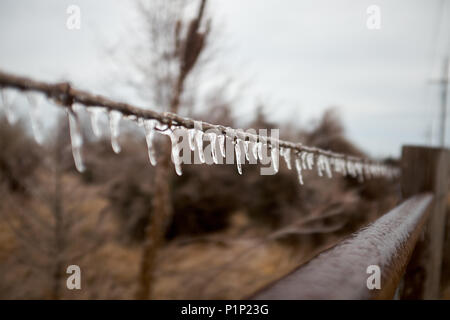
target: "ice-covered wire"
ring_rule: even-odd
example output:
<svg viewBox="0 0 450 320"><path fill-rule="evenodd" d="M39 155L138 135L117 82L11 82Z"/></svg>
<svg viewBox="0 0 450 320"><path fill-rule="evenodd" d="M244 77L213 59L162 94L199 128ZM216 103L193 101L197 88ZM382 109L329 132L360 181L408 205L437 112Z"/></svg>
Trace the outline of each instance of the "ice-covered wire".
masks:
<svg viewBox="0 0 450 320"><path fill-rule="evenodd" d="M110 111L118 111L125 116L133 116L144 119L153 119L168 126L179 126L189 129L198 129L203 131L214 130L224 135L230 128L220 125L212 124L201 121L202 127L200 128L195 125L198 121L172 113L166 112L159 112L152 110L141 108L127 103L115 101L103 96L90 93L86 91L76 89L66 82L53 84L7 73L0 71L0 89L5 88L14 88L23 91L34 91L41 92L54 101L61 107L72 108L73 103L78 103L88 107L102 107ZM268 136L263 136L246 132L232 129L238 139L244 140L257 141L287 149L291 149L298 153L305 152L319 156L322 155L330 158L339 159L346 161L380 165L377 161L322 149L288 141L278 139Z"/></svg>

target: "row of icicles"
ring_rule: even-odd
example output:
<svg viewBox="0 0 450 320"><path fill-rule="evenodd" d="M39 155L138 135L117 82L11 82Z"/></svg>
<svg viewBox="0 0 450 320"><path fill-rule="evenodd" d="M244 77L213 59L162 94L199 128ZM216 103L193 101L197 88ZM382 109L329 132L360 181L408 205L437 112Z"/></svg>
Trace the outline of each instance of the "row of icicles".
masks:
<svg viewBox="0 0 450 320"><path fill-rule="evenodd" d="M169 136L172 143L172 160L177 174L182 175L180 151L178 140L180 135L175 134L174 130L184 130L183 137L187 137L190 150L198 152L198 157L201 163L206 163L203 145L205 140L211 143L211 156L213 163L219 164L218 157L226 158L226 139L231 139L233 144L238 173L242 175L242 166L246 160L250 162L251 157L257 161L262 161L270 148L270 160L275 174L279 169L279 156L283 158L288 169L292 170L292 159L293 157L299 181L303 186L302 170L311 170L316 166L318 175L331 178L334 172L354 177L363 182L364 178L379 177L393 178L399 175L399 170L379 163L370 163L359 161L352 161L339 157L331 157L321 154L316 154L305 151L300 151L285 147L272 146L260 137L259 141L253 141L243 140L237 137L235 129L228 128L226 134L220 133L207 133L196 128L201 128L201 122L196 122L195 128L188 129L180 126L169 126L161 124L158 120L140 118L133 115L125 117L144 129L150 163L155 166L157 162L154 144L155 132ZM93 133L97 137L101 137L100 121L101 115L108 114L112 149L116 154L122 150L119 143L120 125L123 114L116 110L108 110L103 107L85 107L89 114ZM83 137L77 115L84 107L76 103L72 109L65 109L68 117L73 157L76 168L80 173L86 169L82 159ZM46 96L37 92L26 92L26 96L32 108L31 113L31 124L35 140L41 145L44 141L42 124L39 120L39 107ZM13 99L18 91L13 89L0 89L5 114L9 123L14 124L17 120L17 116L13 109Z"/></svg>

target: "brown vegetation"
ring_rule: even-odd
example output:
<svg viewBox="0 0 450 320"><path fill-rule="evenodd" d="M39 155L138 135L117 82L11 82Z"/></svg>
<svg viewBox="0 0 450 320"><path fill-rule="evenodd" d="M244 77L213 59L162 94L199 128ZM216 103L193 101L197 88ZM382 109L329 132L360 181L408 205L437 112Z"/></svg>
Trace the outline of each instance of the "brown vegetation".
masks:
<svg viewBox="0 0 450 320"><path fill-rule="evenodd" d="M131 132L122 137L123 153L114 155L107 140L89 141L85 147L87 171L81 175L75 172L71 157L68 138L61 127L59 144L50 141L46 147L39 147L30 139L22 126L10 126L2 119L0 142L9 152L0 154L0 161L10 167L23 165L28 170L17 168L1 174L2 186L0 268L0 298L134 298L137 289L142 244L146 241L145 229L154 213L151 203L155 192L154 169L148 163L143 135ZM360 183L351 178L318 178L314 171L305 176L306 186L300 186L294 173L282 164L279 173L273 176L260 176L258 165L244 165L243 175L239 176L234 165L183 165L183 176L172 178L170 185L174 214L165 234L166 241L156 257L152 296L156 298L242 298L293 268L386 211L396 203L396 184L381 179ZM327 115L310 131L293 132L285 138L310 141L320 136L323 141L342 141L340 152L361 153L344 138L338 118ZM82 291L65 290L65 266L78 263L82 270ZM251 124L255 128L272 126L260 113ZM35 157L32 169L29 163L16 161L29 155ZM20 181L24 187L18 188L12 181ZM55 175L59 166L60 177ZM50 254L42 250L55 250ZM60 186L56 193L55 182ZM66 223L58 225L58 219Z"/></svg>

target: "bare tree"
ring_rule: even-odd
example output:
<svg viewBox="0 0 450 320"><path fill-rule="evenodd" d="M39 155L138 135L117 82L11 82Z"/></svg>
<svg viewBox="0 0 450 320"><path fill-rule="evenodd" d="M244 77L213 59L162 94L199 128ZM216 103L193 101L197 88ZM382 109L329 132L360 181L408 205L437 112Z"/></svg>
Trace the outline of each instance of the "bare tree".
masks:
<svg viewBox="0 0 450 320"><path fill-rule="evenodd" d="M146 30L152 54L149 63L138 61L138 66L151 87L152 98L155 103L174 113L179 112L182 97L188 77L198 65L199 58L205 48L210 28L209 22L203 24L206 0L201 0L195 17L186 22L184 15L185 3L177 1L171 2L152 1L153 6L146 6L141 1L140 8L146 24ZM162 143L155 175L155 189L152 210L146 232L146 240L144 241L138 287L136 294L136 299L146 299L150 297L153 270L156 254L163 240L167 226L172 216L172 208L170 196L170 181L172 177L170 169L171 154L169 143Z"/></svg>
<svg viewBox="0 0 450 320"><path fill-rule="evenodd" d="M9 193L2 203L0 212L12 230L21 245L16 257L17 262L24 264L34 270L38 270L40 275L45 275L51 279L49 293L51 299L58 299L62 297L61 289L63 284L66 264L78 261L99 247L104 241L99 228L107 211L107 206L96 212L91 212L91 216L98 216L96 221L89 232L83 230L84 217L79 213L79 206L89 201L89 197L79 195L82 190L73 186L66 186L64 178L69 169L73 169L73 163L71 159L67 123L59 120L60 124L54 139L49 143L48 156L44 160L39 175L24 187L27 192L26 199L22 199L24 195ZM84 234L81 240L80 234Z"/></svg>

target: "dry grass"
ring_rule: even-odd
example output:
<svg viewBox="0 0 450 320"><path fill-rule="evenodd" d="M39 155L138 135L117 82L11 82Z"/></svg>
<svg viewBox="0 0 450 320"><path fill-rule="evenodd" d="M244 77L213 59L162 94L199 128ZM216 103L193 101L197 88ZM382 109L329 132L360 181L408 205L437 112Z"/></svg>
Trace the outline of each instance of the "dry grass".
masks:
<svg viewBox="0 0 450 320"><path fill-rule="evenodd" d="M200 239L182 240L173 241L164 246L158 257L154 295L156 299L239 299L247 296L268 283L288 272L298 265L308 260L314 253L324 248L327 244L313 250L308 246L288 245L273 241L261 242L261 236L269 234L269 230L262 228L248 228L249 221L245 214L239 212L231 216L231 223L229 228ZM114 240L114 235L119 232L120 226L113 218L106 229L110 240L104 246L81 259L67 263L80 265L82 272L82 290L78 291L63 290L62 299L132 299L134 294L141 253L139 246L130 246ZM3 221L0 226L2 240L0 250L0 262L2 274L0 297L8 299L25 298L48 298L50 293L49 285L50 281L48 272L34 268L29 265L18 262L14 259L21 247L17 245L14 234ZM85 215L89 215L93 207L82 206ZM83 223L86 229L94 220L88 219ZM73 239L73 250L77 249L77 239ZM94 199L93 203L101 203L102 199ZM330 238L328 245L337 239Z"/></svg>

